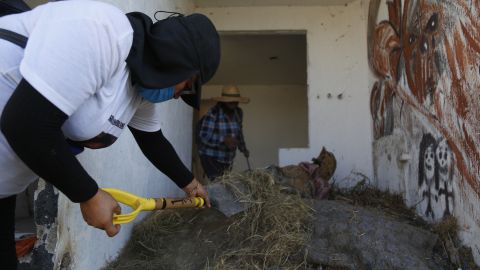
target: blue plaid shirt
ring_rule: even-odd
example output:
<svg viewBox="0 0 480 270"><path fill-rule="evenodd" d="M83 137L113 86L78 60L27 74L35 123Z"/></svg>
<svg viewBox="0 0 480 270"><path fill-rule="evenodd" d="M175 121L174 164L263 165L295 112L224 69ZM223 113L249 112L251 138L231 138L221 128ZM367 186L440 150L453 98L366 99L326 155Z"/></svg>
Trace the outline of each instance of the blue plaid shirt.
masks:
<svg viewBox="0 0 480 270"><path fill-rule="evenodd" d="M228 117L219 104L218 104L210 109L204 117L200 120L197 132L197 143L198 151L200 155L208 156L213 158L219 162L230 164L232 163L236 153L236 149L231 149L223 142L225 137L229 135L238 139L239 141L238 149L243 153L246 149L242 128L243 112L238 106L231 120Z"/></svg>

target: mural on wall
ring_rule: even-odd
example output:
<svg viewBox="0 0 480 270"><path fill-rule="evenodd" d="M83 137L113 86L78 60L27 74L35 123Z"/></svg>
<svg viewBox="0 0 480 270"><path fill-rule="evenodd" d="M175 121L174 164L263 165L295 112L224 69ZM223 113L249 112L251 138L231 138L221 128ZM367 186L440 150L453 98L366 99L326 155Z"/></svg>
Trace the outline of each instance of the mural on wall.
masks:
<svg viewBox="0 0 480 270"><path fill-rule="evenodd" d="M480 0L385 0L388 7L388 20L376 24L376 16L381 0L372 0L370 4L369 33L369 61L379 79L373 87L371 95L371 111L374 124L374 133L375 139L392 134L394 128L403 128L400 121L395 120L398 113L402 117L402 109L407 106L421 122L425 131L420 145L419 168L419 183L420 193L425 199L425 214L431 217L441 215L430 210L435 202L444 205L442 211L452 213L453 192L451 186L453 179L453 169L460 185L470 187L480 197L480 16Z"/></svg>
<svg viewBox="0 0 480 270"><path fill-rule="evenodd" d="M425 216L433 220L452 214L453 202L453 156L444 138L436 140L432 134L428 133L422 137L420 145L418 180L419 191L423 200L419 204L419 208Z"/></svg>

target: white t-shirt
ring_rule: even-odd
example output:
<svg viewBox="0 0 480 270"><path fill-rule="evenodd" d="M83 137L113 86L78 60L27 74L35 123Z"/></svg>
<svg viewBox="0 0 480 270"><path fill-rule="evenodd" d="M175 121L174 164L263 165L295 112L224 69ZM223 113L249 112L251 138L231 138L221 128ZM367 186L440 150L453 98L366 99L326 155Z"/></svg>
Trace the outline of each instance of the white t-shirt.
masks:
<svg viewBox="0 0 480 270"><path fill-rule="evenodd" d="M48 3L25 13L0 17L0 28L8 29L28 37L27 47L23 49L7 41L0 39L0 112L23 77L47 99L70 117L62 128L65 136L75 141L81 141L91 139L103 132L118 137L128 125L144 131L156 131L160 129L160 123L155 117L155 105L142 99L131 85L129 71L125 62L132 44L133 30L127 18L122 11L113 6L104 3L92 1L63 1ZM23 191L37 176L20 160L9 146L4 137L0 132L0 199Z"/></svg>

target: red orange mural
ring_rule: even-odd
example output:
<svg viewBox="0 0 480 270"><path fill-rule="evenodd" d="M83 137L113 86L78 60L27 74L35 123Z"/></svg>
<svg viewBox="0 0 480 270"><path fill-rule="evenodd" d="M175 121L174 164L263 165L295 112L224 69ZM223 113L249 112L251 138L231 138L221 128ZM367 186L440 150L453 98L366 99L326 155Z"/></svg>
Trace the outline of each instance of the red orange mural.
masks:
<svg viewBox="0 0 480 270"><path fill-rule="evenodd" d="M401 106L409 106L424 125L426 130L433 130L441 136L437 141L445 141L446 147L453 153L452 160L461 181L468 185L480 196L480 0L391 0L386 2L388 6L388 20L371 25L371 37L369 41L370 63L379 78L371 92L371 111L374 124L374 134L376 139L390 134L399 125L394 119L394 114L402 112L393 108L393 100L397 100ZM378 4L378 0L371 3Z"/></svg>

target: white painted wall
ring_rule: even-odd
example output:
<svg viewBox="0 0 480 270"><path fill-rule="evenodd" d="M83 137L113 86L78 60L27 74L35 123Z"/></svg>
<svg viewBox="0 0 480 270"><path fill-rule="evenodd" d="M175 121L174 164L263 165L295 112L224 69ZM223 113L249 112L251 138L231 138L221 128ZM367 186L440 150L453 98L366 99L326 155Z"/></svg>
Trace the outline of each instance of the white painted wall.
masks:
<svg viewBox="0 0 480 270"><path fill-rule="evenodd" d="M79 155L79 159L86 169L98 183L100 187L113 187L125 190L138 195L147 197L170 196L180 196L184 193L168 178L153 167L140 151L129 131L127 129L113 146L103 150L89 150ZM114 259L129 238L133 225L139 221L143 215L131 224L123 225L120 233L113 238L108 238L103 231L90 227L83 221L78 204L72 204L65 196L61 195L59 201L58 224L58 238L55 256L56 270L59 265L63 256L68 252L72 260L71 269L100 269L106 261ZM161 109L158 117L162 119L162 130L186 165L190 167L191 157L191 133L192 109L180 100L173 100L159 105ZM126 12L133 11L141 11L152 16L156 10L165 10L189 13L194 9L191 1L155 0L114 0L104 2L112 3ZM124 208L123 212L129 212L129 208Z"/></svg>
<svg viewBox="0 0 480 270"><path fill-rule="evenodd" d="M281 166L307 161L318 154L322 146L333 152L337 159L337 170L334 176L336 183L345 186L352 186L363 174L371 179L373 175L372 162L372 139L369 106L369 69L367 60L366 33L368 1L358 0L347 5L326 7L298 6L209 8L199 8L197 12L206 14L212 19L218 30L223 31L304 30L307 34L307 43L308 103L309 143L307 148L288 148L279 150L279 162ZM342 98L337 97L341 94Z"/></svg>
<svg viewBox="0 0 480 270"><path fill-rule="evenodd" d="M366 54L366 15L365 0L358 0L347 5L325 7L299 6L213 8L200 8L194 11L210 16L219 31L256 31L297 30L306 31L307 38L308 108L308 146L304 148L289 148L279 149L278 162L281 166L309 160L318 154L323 145L337 156L338 166L334 177L337 183L346 186L354 184L360 173L372 179L372 146L371 123L369 109L369 72ZM120 139L109 149L85 152L79 157L87 169L98 181L100 186L121 188L143 196L177 195L181 192L164 176L159 173L143 158L130 133L126 131ZM113 259L129 237L133 224L123 225L121 234L113 238L108 238L103 232L86 226L82 219L78 206L70 203L62 195L59 204L59 238L56 257L57 266L65 253L69 252L72 259L72 269L98 269L108 260ZM179 101L161 105L165 114L159 115L164 121L164 131L184 161L189 165L191 158L191 110ZM120 7L126 12L137 10L153 16L155 10L192 11L194 7L191 1L162 1L146 0L140 1L126 0L120 1L104 0ZM175 115L175 121L166 115Z"/></svg>

